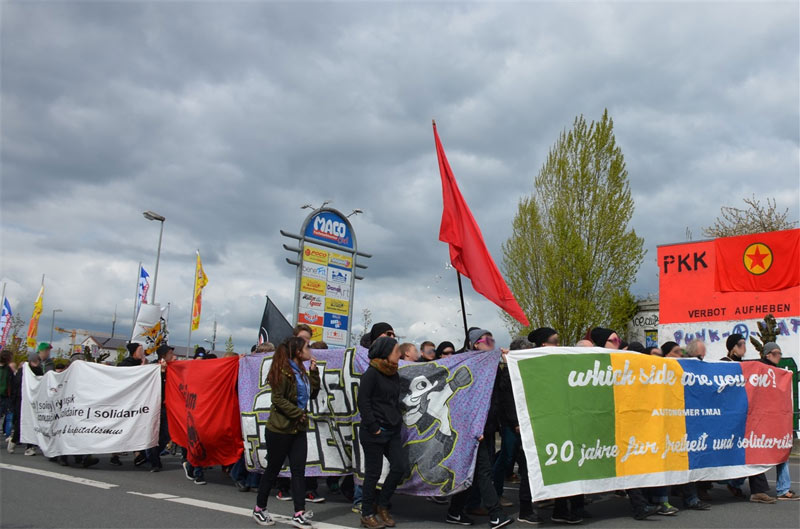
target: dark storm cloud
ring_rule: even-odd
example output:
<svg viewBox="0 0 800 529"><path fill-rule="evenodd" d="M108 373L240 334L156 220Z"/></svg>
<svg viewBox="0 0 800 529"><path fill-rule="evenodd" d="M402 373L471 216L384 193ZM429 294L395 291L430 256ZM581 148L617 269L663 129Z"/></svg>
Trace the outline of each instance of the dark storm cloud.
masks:
<svg viewBox="0 0 800 529"><path fill-rule="evenodd" d="M451 300L440 280L448 248L438 240L441 193L430 122L435 117L455 175L498 264L519 197L528 194L551 146L579 113L596 121L608 107L626 161L636 205L632 224L650 251L634 289L637 294L656 293L655 245L683 240L687 226L698 239L723 204L734 204L747 195L774 196L798 218L798 9L796 4L442 4L100 3L5 3L2 21L2 155L3 277L13 281L27 313L42 266L67 296L80 297L88 289L104 289L95 316L85 306L72 308L90 323L133 294L127 278L140 259L152 269L158 226L142 220L141 211L149 208L167 216L159 291L176 305L176 329L186 325L194 250L199 247L211 280L205 304L231 333L257 324L266 289L289 311L294 278L278 229L296 231L306 214L299 206L329 200L346 214L357 207L366 213L352 218L362 249L375 255L357 293L356 306L393 311L396 323L423 333L437 312L420 310L417 301ZM469 293L476 316L500 325L492 306ZM73 285L66 278L78 271L91 285ZM406 289L402 303L385 293Z"/></svg>

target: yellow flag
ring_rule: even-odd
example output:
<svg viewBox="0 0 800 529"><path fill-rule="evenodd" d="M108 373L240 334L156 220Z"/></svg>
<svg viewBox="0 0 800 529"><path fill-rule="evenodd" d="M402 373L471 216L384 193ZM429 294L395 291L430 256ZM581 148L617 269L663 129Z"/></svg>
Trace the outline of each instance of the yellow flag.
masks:
<svg viewBox="0 0 800 529"><path fill-rule="evenodd" d="M42 311L44 286L42 285L39 293L34 305L33 313L29 325L27 336L26 345L31 348L35 349L37 345L38 324Z"/></svg>
<svg viewBox="0 0 800 529"><path fill-rule="evenodd" d="M198 329L201 315L201 301L202 289L208 284L208 279L203 269L201 259L198 250L197 254L197 258L195 278L195 296L193 302L193 306L191 330L193 331Z"/></svg>

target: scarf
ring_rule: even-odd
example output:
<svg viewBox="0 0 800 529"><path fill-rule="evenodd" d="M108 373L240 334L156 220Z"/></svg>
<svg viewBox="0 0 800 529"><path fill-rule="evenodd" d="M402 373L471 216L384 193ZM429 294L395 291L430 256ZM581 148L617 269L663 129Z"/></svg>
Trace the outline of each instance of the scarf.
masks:
<svg viewBox="0 0 800 529"><path fill-rule="evenodd" d="M371 366L386 376L392 376L397 374L398 369L399 365L396 363L391 363L388 359L384 358L373 358L369 363L370 367Z"/></svg>

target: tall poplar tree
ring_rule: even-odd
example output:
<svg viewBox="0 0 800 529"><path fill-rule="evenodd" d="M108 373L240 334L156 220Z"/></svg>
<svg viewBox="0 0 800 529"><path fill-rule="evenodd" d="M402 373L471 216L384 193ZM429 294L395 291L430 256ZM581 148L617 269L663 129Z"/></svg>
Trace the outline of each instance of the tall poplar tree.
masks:
<svg viewBox="0 0 800 529"><path fill-rule="evenodd" d="M588 123L583 116L576 117L571 130L562 132L535 180L534 193L521 199L514 219L512 236L503 244L503 261L508 284L534 327L549 326L560 332L562 343L571 344L581 338L589 326L619 325L632 315L635 305L629 290L644 256L643 239L628 227L634 211L623 154L615 141L612 120L605 109L601 121ZM503 313L511 334L529 331ZM616 329L623 336L626 329Z"/></svg>

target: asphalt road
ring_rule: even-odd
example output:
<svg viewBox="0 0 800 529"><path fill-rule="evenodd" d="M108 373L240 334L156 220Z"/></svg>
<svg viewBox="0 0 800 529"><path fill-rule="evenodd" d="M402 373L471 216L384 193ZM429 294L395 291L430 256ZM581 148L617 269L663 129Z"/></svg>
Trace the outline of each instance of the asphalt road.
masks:
<svg viewBox="0 0 800 529"><path fill-rule="evenodd" d="M0 453L0 528L213 528L258 527L250 515L256 494L239 492L218 468L206 471L207 486L194 485L185 478L178 457L164 457L165 471L151 475L146 467L134 468L131 456L123 457L124 467L110 466L108 456L101 456L101 463L90 469L60 466L39 455L27 458L19 448L15 454ZM755 504L735 499L720 485L711 490L713 501L711 511L682 511L675 517L656 516L645 521L632 520L628 500L611 495L596 496L586 509L594 516L585 520L584 525L599 528L647 527L651 529L700 528L799 528L800 524L800 501L782 501L772 505ZM401 528L456 528L443 522L447 508L415 497L395 495L392 512ZM341 495L329 496L325 503L308 505L315 513L314 524L321 529L358 527L359 519ZM269 508L273 514L282 515L275 527L286 527L292 503L270 499ZM798 491L798 459L791 459L792 488ZM505 495L516 503L517 486L510 486ZM487 518L477 518L476 527L488 527ZM774 488L774 470L767 473ZM328 493L322 479L319 493ZM514 527L530 527L516 521ZM516 514L516 506L505 511ZM674 502L680 508L680 499Z"/></svg>

